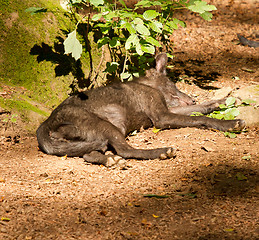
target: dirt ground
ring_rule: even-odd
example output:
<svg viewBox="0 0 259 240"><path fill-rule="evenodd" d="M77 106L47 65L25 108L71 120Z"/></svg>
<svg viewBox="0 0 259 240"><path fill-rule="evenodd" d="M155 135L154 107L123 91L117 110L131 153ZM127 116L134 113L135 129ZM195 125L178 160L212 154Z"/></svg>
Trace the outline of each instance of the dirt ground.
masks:
<svg viewBox="0 0 259 240"><path fill-rule="evenodd" d="M259 126L253 126L233 139L227 138L221 132L190 128L160 131L156 133L149 129L128 137L128 143L137 148L151 148L171 146L177 148L177 155L175 159L144 161L129 160L126 168L110 169L102 166L87 164L80 158L71 158L48 156L38 150L35 136L22 135L18 136L19 123L12 123L0 139L0 239L38 240L45 239L83 239L184 239L217 240L221 239L250 240L258 239L258 190ZM204 21L193 14L178 13L187 23L187 28L176 32L172 37L175 47L174 74L183 81L177 83L180 89L195 97L199 103L208 99L219 89L230 86L234 89L258 83L259 50L239 45L235 34L239 33L252 39L259 33L258 18L258 6L255 1L229 1L211 2L217 5L218 11L213 21L209 22Z"/></svg>

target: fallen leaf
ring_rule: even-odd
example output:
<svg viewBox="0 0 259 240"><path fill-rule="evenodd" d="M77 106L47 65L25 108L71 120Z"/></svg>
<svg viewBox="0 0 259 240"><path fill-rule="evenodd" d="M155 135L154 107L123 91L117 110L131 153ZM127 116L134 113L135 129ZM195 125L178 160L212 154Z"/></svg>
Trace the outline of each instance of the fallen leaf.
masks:
<svg viewBox="0 0 259 240"><path fill-rule="evenodd" d="M248 156L243 156L242 159L245 160L250 160L251 159L251 155L246 155Z"/></svg>
<svg viewBox="0 0 259 240"><path fill-rule="evenodd" d="M205 164L205 167L213 166L213 164L212 163L209 163Z"/></svg>
<svg viewBox="0 0 259 240"><path fill-rule="evenodd" d="M5 180L4 179L0 177L0 181L1 183L5 183Z"/></svg>
<svg viewBox="0 0 259 240"><path fill-rule="evenodd" d="M127 239L131 239L133 235L134 236L138 236L140 234L136 232L121 232L121 235Z"/></svg>
<svg viewBox="0 0 259 240"><path fill-rule="evenodd" d="M157 198L169 198L169 196L167 195L162 195L150 194L146 194L142 196L145 196L143 197L154 198L152 197Z"/></svg>
<svg viewBox="0 0 259 240"><path fill-rule="evenodd" d="M150 222L148 222L146 218L143 218L141 222L141 224L149 227L153 224Z"/></svg>
<svg viewBox="0 0 259 240"><path fill-rule="evenodd" d="M4 221L9 222L10 220L10 218L2 217L1 216L1 221Z"/></svg>
<svg viewBox="0 0 259 240"><path fill-rule="evenodd" d="M240 80L240 78L236 76L233 76L232 79L235 80Z"/></svg>
<svg viewBox="0 0 259 240"><path fill-rule="evenodd" d="M246 72L254 73L256 71L251 69L249 69L244 67L240 69Z"/></svg>
<svg viewBox="0 0 259 240"><path fill-rule="evenodd" d="M236 175L238 181L248 180L247 179L247 177L241 173L239 171Z"/></svg>
<svg viewBox="0 0 259 240"><path fill-rule="evenodd" d="M162 129L158 129L154 127L152 131L153 133L157 133Z"/></svg>
<svg viewBox="0 0 259 240"><path fill-rule="evenodd" d="M197 198L197 195L194 193L179 193L178 195L183 197L186 196L190 198Z"/></svg>
<svg viewBox="0 0 259 240"><path fill-rule="evenodd" d="M67 159L67 155L63 156L62 155L61 160L66 160Z"/></svg>
<svg viewBox="0 0 259 240"><path fill-rule="evenodd" d="M102 210L97 213L103 216L106 216L107 215L107 211L106 210Z"/></svg>
<svg viewBox="0 0 259 240"><path fill-rule="evenodd" d="M188 181L188 179L186 178L181 178L181 181Z"/></svg>
<svg viewBox="0 0 259 240"><path fill-rule="evenodd" d="M231 132L224 132L224 135L227 137L232 138L236 138L237 136L235 133Z"/></svg>
<svg viewBox="0 0 259 240"><path fill-rule="evenodd" d="M235 230L231 228L226 228L228 229L224 229L224 231L229 232L233 232Z"/></svg>
<svg viewBox="0 0 259 240"><path fill-rule="evenodd" d="M129 135L133 136L137 135L137 130L134 131Z"/></svg>
<svg viewBox="0 0 259 240"><path fill-rule="evenodd" d="M215 150L209 147L206 147L202 146L201 149L207 152L211 152Z"/></svg>
<svg viewBox="0 0 259 240"><path fill-rule="evenodd" d="M154 214L151 215L155 218L159 218L160 217Z"/></svg>

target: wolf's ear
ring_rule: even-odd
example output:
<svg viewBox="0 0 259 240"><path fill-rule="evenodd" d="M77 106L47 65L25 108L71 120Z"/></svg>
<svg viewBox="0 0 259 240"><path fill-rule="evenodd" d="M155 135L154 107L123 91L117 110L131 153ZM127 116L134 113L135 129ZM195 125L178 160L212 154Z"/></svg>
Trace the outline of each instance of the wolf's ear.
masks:
<svg viewBox="0 0 259 240"><path fill-rule="evenodd" d="M157 72L161 73L165 75L166 75L166 68L168 60L167 54L165 53L161 53L157 55L155 59L156 59L156 68Z"/></svg>

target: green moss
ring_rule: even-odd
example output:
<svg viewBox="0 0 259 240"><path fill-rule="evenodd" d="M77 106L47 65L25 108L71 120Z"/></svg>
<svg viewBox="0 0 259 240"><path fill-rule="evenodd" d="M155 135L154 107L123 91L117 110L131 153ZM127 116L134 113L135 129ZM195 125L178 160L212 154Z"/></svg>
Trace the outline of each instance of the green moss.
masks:
<svg viewBox="0 0 259 240"><path fill-rule="evenodd" d="M37 62L37 55L30 54L31 49L37 45L42 47L42 43L46 44L55 51L54 46L58 37L65 38L65 32L70 32L74 29L75 25L64 13L57 0L29 0L25 1L15 0L3 0L0 5L0 76L0 86L2 86L4 91L4 86L13 86L16 92L12 94L12 99L0 99L0 105L7 109L20 112L26 120L26 112L33 111L47 117L47 113L36 107L40 105L42 109L52 109L68 96L68 94L71 90L69 87L73 80L73 76L71 74L67 76L57 77L55 75L56 62L44 61ZM30 7L41 7L48 8L50 11L33 15L24 11ZM84 53L81 59L83 68L86 75L89 70L89 55ZM93 54L94 62L98 64L100 55L94 46ZM23 87L25 91L19 91L19 87Z"/></svg>
<svg viewBox="0 0 259 240"><path fill-rule="evenodd" d="M54 71L55 63L46 62L38 63L36 57L30 54L30 50L37 44L40 45L44 42L52 47L57 36L63 37L59 22L64 27L70 28L71 23L64 15L62 12L58 13L59 7L58 2L50 1L43 1L41 2L32 0L26 1L14 0L11 4L7 4L7 0L1 5L0 26L0 33L3 40L0 43L0 48L5 50L0 52L0 78L2 83L13 86L22 86L28 89L29 91L28 95L39 102L44 102L49 107L56 105L67 96L67 92L71 79L67 81L62 78L55 78ZM55 16L51 12L32 15L24 11L31 6L46 7L51 10L56 11ZM51 87L53 81L59 82L58 94Z"/></svg>
<svg viewBox="0 0 259 240"><path fill-rule="evenodd" d="M49 114L49 113L42 110L32 105L26 101L22 100L6 99L1 98L0 101L0 105L6 109L11 111L13 110L17 111L21 113L21 115L24 115L25 111L32 111L39 114L44 116L48 116Z"/></svg>

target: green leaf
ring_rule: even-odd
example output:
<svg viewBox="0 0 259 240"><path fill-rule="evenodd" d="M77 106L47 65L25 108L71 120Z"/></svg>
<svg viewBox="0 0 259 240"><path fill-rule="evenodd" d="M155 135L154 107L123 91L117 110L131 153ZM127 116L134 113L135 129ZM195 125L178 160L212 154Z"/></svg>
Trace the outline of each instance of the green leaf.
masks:
<svg viewBox="0 0 259 240"><path fill-rule="evenodd" d="M224 231L229 232L233 232L235 230L231 228L226 228L228 229L224 229Z"/></svg>
<svg viewBox="0 0 259 240"><path fill-rule="evenodd" d="M243 156L242 159L245 160L250 160L251 159L251 155L246 155L248 156Z"/></svg>
<svg viewBox="0 0 259 240"><path fill-rule="evenodd" d="M173 60L175 56L168 53L167 52L167 57ZM170 65L166 66L169 68L174 68L174 66Z"/></svg>
<svg viewBox="0 0 259 240"><path fill-rule="evenodd" d="M141 24L137 24L136 27L137 32L143 35L148 35L146 36L150 35L150 31L149 30L146 26Z"/></svg>
<svg viewBox="0 0 259 240"><path fill-rule="evenodd" d="M239 111L237 108L229 108L231 109L227 109L224 113L224 119L227 120L232 120L241 113Z"/></svg>
<svg viewBox="0 0 259 240"><path fill-rule="evenodd" d="M213 16L212 13L206 11L206 12L200 14L200 15L203 19L207 21L211 21Z"/></svg>
<svg viewBox="0 0 259 240"><path fill-rule="evenodd" d="M121 3L126 9L127 7L124 1L123 0L119 0L120 4Z"/></svg>
<svg viewBox="0 0 259 240"><path fill-rule="evenodd" d="M2 120L2 122L7 123L9 120L9 118L6 118Z"/></svg>
<svg viewBox="0 0 259 240"><path fill-rule="evenodd" d="M16 117L18 116L16 114L11 117L11 121L12 123L16 123L17 119Z"/></svg>
<svg viewBox="0 0 259 240"><path fill-rule="evenodd" d="M157 21L152 21L149 23L149 27L154 31L158 33L162 33L163 24Z"/></svg>
<svg viewBox="0 0 259 240"><path fill-rule="evenodd" d="M151 20L155 18L160 14L154 10L148 10L143 13L143 18L146 20Z"/></svg>
<svg viewBox="0 0 259 240"><path fill-rule="evenodd" d="M137 7L142 6L140 7L147 8L148 8L152 6L160 6L163 4L159 1L153 1L147 0L143 0L141 1L140 1L136 4L134 5Z"/></svg>
<svg viewBox="0 0 259 240"><path fill-rule="evenodd" d="M103 5L104 3L104 1L102 0L90 0L90 4L94 5L96 7L100 6L98 5Z"/></svg>
<svg viewBox="0 0 259 240"><path fill-rule="evenodd" d="M162 47L162 45L158 42L160 41L158 41L152 37L150 36L149 36L145 38L146 41L151 44L157 47Z"/></svg>
<svg viewBox="0 0 259 240"><path fill-rule="evenodd" d="M224 132L224 134L227 138L228 137L232 139L237 137L235 133L228 132Z"/></svg>
<svg viewBox="0 0 259 240"><path fill-rule="evenodd" d="M6 221L7 222L11 221L11 219L6 217L1 217L1 221Z"/></svg>
<svg viewBox="0 0 259 240"><path fill-rule="evenodd" d="M203 116L203 114L199 112L192 112L191 116Z"/></svg>
<svg viewBox="0 0 259 240"><path fill-rule="evenodd" d="M92 20L93 21L98 21L102 16L102 14L100 13L98 14L93 15Z"/></svg>
<svg viewBox="0 0 259 240"><path fill-rule="evenodd" d="M131 24L127 22L125 25L126 28L130 34L135 34L136 32L136 31L132 24Z"/></svg>
<svg viewBox="0 0 259 240"><path fill-rule="evenodd" d="M144 25L144 23L142 19L140 18L135 18L133 21L134 24L137 25Z"/></svg>
<svg viewBox="0 0 259 240"><path fill-rule="evenodd" d="M215 111L215 112L212 113L208 115L209 117L219 119L223 119L224 117L224 115L220 113Z"/></svg>
<svg viewBox="0 0 259 240"><path fill-rule="evenodd" d="M236 98L234 97L228 97L226 100L226 106L228 107L235 104L236 100Z"/></svg>
<svg viewBox="0 0 259 240"><path fill-rule="evenodd" d="M153 55L155 52L155 47L153 45L147 44L141 44L141 49L142 51Z"/></svg>
<svg viewBox="0 0 259 240"><path fill-rule="evenodd" d="M171 32L172 30L170 29L178 29L177 23L174 21L168 21L166 25L170 28L166 29Z"/></svg>
<svg viewBox="0 0 259 240"><path fill-rule="evenodd" d="M72 57L74 57L76 61L77 60L79 59L82 53L82 46L76 37L76 30L72 31L74 32L69 33L67 38L66 38L64 42L65 54L67 54L72 53Z"/></svg>
<svg viewBox="0 0 259 240"><path fill-rule="evenodd" d="M113 48L119 46L120 44L120 40L119 42L118 37L113 37L110 42L109 45L109 46Z"/></svg>
<svg viewBox="0 0 259 240"><path fill-rule="evenodd" d="M110 42L110 38L108 37L103 37L105 38L101 38L97 41L97 45L99 49L100 48L104 45L108 44Z"/></svg>
<svg viewBox="0 0 259 240"><path fill-rule="evenodd" d="M191 5L187 7L190 10L194 12L200 13L201 14L207 11L211 11L216 10L218 9L213 5L206 4L208 3L204 1L196 1L195 0L194 5Z"/></svg>
<svg viewBox="0 0 259 240"><path fill-rule="evenodd" d="M138 42L136 45L136 51L138 55L142 56L144 53L142 50L142 47L140 43Z"/></svg>
<svg viewBox="0 0 259 240"><path fill-rule="evenodd" d="M178 29L178 24L183 27L185 27L186 26L184 22L179 20L180 19L175 18L171 21L167 22L167 25L169 28Z"/></svg>
<svg viewBox="0 0 259 240"><path fill-rule="evenodd" d="M135 72L134 74L133 72L133 76L137 78L141 77L140 76L139 72Z"/></svg>
<svg viewBox="0 0 259 240"><path fill-rule="evenodd" d="M227 108L225 104L220 104L219 107L221 109L226 109Z"/></svg>
<svg viewBox="0 0 259 240"><path fill-rule="evenodd" d="M241 103L247 104L245 105L249 105L255 103L257 102L251 99L245 99L241 101L243 102Z"/></svg>
<svg viewBox="0 0 259 240"><path fill-rule="evenodd" d="M116 13L114 12L109 12L108 14L104 15L105 20L109 21L113 20L116 16L117 17Z"/></svg>
<svg viewBox="0 0 259 240"><path fill-rule="evenodd" d="M143 8L147 8L152 6L152 4L150 0L143 0L134 5L137 7L142 6Z"/></svg>
<svg viewBox="0 0 259 240"><path fill-rule="evenodd" d="M247 180L247 177L241 173L239 171L236 175L237 180L240 181Z"/></svg>
<svg viewBox="0 0 259 240"><path fill-rule="evenodd" d="M26 12L30 12L32 16L33 15L37 13L43 12L47 12L47 8L35 7L31 7L29 8L28 8L24 11Z"/></svg>
<svg viewBox="0 0 259 240"><path fill-rule="evenodd" d="M116 62L110 62L112 63L108 62L107 61L106 66L105 72L108 72L112 74L113 73L117 70L119 64Z"/></svg>
<svg viewBox="0 0 259 240"><path fill-rule="evenodd" d="M145 194L142 196L150 198L168 198L171 196L166 195L162 195L152 194Z"/></svg>
<svg viewBox="0 0 259 240"><path fill-rule="evenodd" d="M125 45L125 49L128 50L132 47L130 46L137 46L135 45L139 43L139 39L137 35L135 34L131 34L133 35L130 35L128 39L126 41Z"/></svg>
<svg viewBox="0 0 259 240"><path fill-rule="evenodd" d="M179 25L184 28L186 27L186 23L183 21L179 20Z"/></svg>
<svg viewBox="0 0 259 240"><path fill-rule="evenodd" d="M122 80L126 80L128 79L133 75L129 74L131 73L125 72L121 74L120 73L120 77Z"/></svg>

